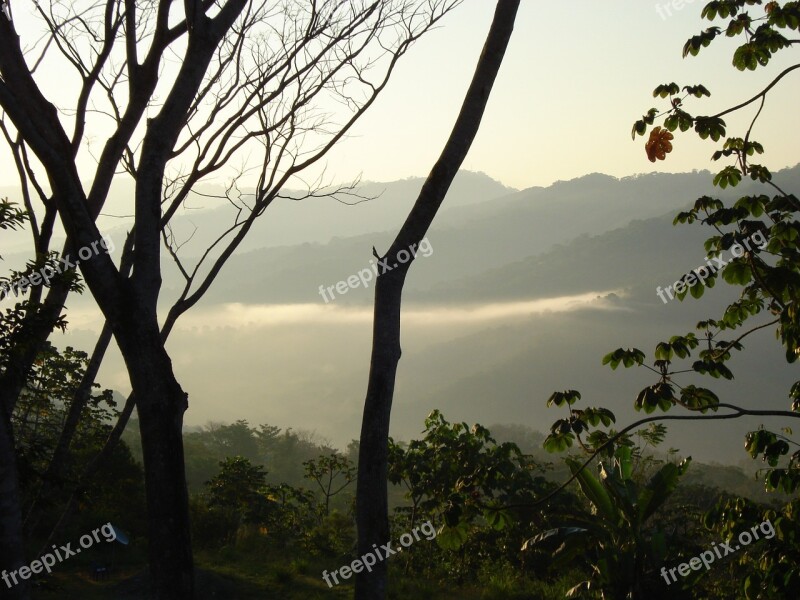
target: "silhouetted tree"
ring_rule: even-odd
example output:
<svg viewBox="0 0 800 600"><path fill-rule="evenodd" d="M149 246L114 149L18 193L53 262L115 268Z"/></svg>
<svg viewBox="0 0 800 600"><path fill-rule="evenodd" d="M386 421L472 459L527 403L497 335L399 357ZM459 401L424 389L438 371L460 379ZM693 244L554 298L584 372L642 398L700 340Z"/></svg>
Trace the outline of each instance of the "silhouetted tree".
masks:
<svg viewBox="0 0 800 600"><path fill-rule="evenodd" d="M81 256L80 270L125 360L133 391L109 440L114 445L135 403L139 417L147 491L150 567L155 598L193 598L193 573L181 431L188 398L175 377L164 343L179 317L198 302L257 219L294 179L325 156L372 104L408 47L458 4L458 0L369 0L272 3L265 0L79 0L69 3L53 1L14 5L0 16L0 104L6 138L16 153L18 171L26 193L31 185L43 208L48 231L39 238L37 253L46 254L56 213L68 234L65 257ZM169 228L170 220L199 183L211 177L228 176L230 183L224 196L237 208L235 220L193 266L180 258L180 244ZM103 251L85 259L79 253L102 239L95 221L106 202L113 180L124 172L135 182L134 224L119 267ZM25 562L14 483L1 480L3 522L0 531L0 567L15 569ZM186 282L162 325L158 319L162 240ZM3 388L3 408L10 413L35 355L27 347L14 349L14 369L3 373L12 385ZM42 325L27 329L29 346L45 341L60 313L68 290L61 288L38 307ZM87 123L96 119L98 127L110 130L91 173L82 172L78 158L87 139ZM38 70L42 64L60 67L63 74L75 73L78 95L70 101L66 83L50 98ZM239 197L237 181L250 168L256 173L255 192L248 202ZM16 11L29 10L46 30L17 31ZM14 443L9 427L0 427L0 463L10 459ZM257 159L231 176L224 170L234 158L248 155ZM344 108L341 120L327 112L334 101ZM305 197L329 193L318 183ZM28 592L20 585L11 592L25 598ZM2 469L0 476L14 478L13 469ZM41 297L43 283L30 292Z"/></svg>
<svg viewBox="0 0 800 600"><path fill-rule="evenodd" d="M372 349L369 377L363 416L359 452L357 502L358 554L363 555L372 550L374 544L385 544L389 539L388 496L387 485L390 416L397 368L400 357L400 321L402 293L406 275L413 261L413 252L424 238L443 200L475 137L513 30L519 0L499 0L486 42L457 120L443 151L426 180L413 207L400 231L383 257L377 257L381 265L389 265L390 270L381 269L376 282ZM363 571L356 576L356 600L384 600L387 592L387 563L380 560L370 572Z"/></svg>

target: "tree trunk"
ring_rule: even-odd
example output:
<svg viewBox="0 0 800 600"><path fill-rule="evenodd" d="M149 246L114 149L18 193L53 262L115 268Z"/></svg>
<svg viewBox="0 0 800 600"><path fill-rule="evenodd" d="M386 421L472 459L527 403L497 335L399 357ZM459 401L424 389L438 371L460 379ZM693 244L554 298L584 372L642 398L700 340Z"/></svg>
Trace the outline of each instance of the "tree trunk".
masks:
<svg viewBox="0 0 800 600"><path fill-rule="evenodd" d="M12 600L28 600L30 596L29 581L18 578L16 586L8 573L15 571L25 564L25 548L15 447L9 414L4 410L0 410L0 573L3 577L0 581L0 598Z"/></svg>
<svg viewBox="0 0 800 600"><path fill-rule="evenodd" d="M356 517L358 533L358 556L372 552L373 544L384 545L390 538L388 515L388 493L387 486L389 426L396 372L401 353L399 340L400 332L400 296L406 271L397 269L379 276L376 288L373 333L373 345L368 387L363 416L360 441L356 501ZM385 560L378 560L371 573L362 572L356 577L355 600L382 600L386 598L388 579L388 566Z"/></svg>
<svg viewBox="0 0 800 600"><path fill-rule="evenodd" d="M398 259L398 252L418 247L434 218L477 133L492 88L509 42L520 0L498 0L494 18L474 75L454 128L441 155L427 179L407 219L386 255L384 264L397 266L379 275L376 281L372 352L368 386L363 416L360 442L357 499L358 555L363 556L389 541L388 498L387 484L389 427L397 367L401 356L400 335L401 298L405 278L414 258L406 262ZM378 560L371 572L363 571L356 576L355 600L385 600L387 591L388 571L386 560Z"/></svg>
<svg viewBox="0 0 800 600"><path fill-rule="evenodd" d="M171 361L162 343L158 325L154 316L149 321L143 318L133 319L122 327L117 336L131 379L131 383L136 400L143 454L148 522L148 548L153 596L156 600L190 600L194 597L193 566L190 531L188 494L186 482L182 433L184 411L188 408L188 397L175 378Z"/></svg>

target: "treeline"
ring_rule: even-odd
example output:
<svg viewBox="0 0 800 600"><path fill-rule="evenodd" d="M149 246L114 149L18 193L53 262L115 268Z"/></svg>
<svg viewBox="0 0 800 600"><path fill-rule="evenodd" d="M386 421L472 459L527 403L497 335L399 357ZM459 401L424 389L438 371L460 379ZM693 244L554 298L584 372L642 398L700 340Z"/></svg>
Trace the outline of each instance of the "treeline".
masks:
<svg viewBox="0 0 800 600"><path fill-rule="evenodd" d="M768 505L710 485L701 478L716 471L735 482L746 476L738 469L705 467L699 483L691 483L686 475L696 468L673 452L658 453L667 428L657 424L622 439L600 461L600 468L577 469L579 456L573 452L562 461L543 451L543 435L521 426L484 426L450 422L437 410L426 419L421 437L405 442L390 440L389 472L393 541L430 521L437 539L417 541L390 564L405 575L403 586L423 585L405 594L432 593L437 586L479 587L484 597L559 597L600 577L608 588L637 589L651 597L690 597L689 586L715 597L733 597L739 582L763 561L763 543L747 548L703 575L665 584L659 568L678 565L717 543L769 519L778 533L767 556L796 556L796 524L785 511L797 502L782 505L790 496L773 493ZM307 432L240 420L229 424L212 423L186 432L184 437L194 544L211 564L241 564L246 554L264 557L251 567L257 572L277 568L288 585L301 576L323 587L319 573L349 564L356 552L354 498L358 444L355 440L343 451ZM95 478L82 480L83 466L102 450L118 411L112 392L95 386L89 394L60 465L54 463L70 420L72 402L87 365L87 355L70 347L62 351L48 345L14 413L25 514L33 552L46 543L71 539L102 522L111 522L133 540L126 560L143 567L146 527L144 520L144 482L137 424L134 419ZM573 473L577 483L560 486Z"/></svg>

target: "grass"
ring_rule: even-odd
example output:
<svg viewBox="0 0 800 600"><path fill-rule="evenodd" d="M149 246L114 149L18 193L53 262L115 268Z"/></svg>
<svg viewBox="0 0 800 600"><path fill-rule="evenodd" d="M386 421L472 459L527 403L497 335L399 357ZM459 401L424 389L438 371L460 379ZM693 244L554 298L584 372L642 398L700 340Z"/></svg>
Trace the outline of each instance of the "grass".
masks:
<svg viewBox="0 0 800 600"><path fill-rule="evenodd" d="M292 556L292 552L261 549L227 548L214 551L196 551L197 600L271 600L332 600L353 598L353 579L330 589L321 577L323 569L331 569L330 562L303 556ZM390 571L389 600L417 600L421 598L440 600L552 600L563 598L567 586L564 581L552 586L541 582L522 581L501 565L488 566L481 574L479 585L458 587L448 582L427 580L404 575L398 565ZM33 594L34 600L61 600L65 598L80 598L84 600L145 600L147 596L147 570L144 564L123 565L114 569L107 580L97 581L91 578L85 565L77 565L70 571L67 564L63 564L47 580L40 580Z"/></svg>

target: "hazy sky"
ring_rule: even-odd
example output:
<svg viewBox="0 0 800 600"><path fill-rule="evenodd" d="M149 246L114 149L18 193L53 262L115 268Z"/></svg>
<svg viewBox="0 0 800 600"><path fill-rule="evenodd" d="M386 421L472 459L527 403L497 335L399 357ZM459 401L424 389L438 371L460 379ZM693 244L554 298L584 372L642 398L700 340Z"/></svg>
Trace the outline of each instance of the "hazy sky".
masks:
<svg viewBox="0 0 800 600"><path fill-rule="evenodd" d="M479 134L464 166L518 188L544 186L597 171L619 177L654 171L682 172L716 167L708 158L719 145L698 140L693 134L678 135L669 160L653 165L645 157L643 137L631 142L630 127L651 106L666 107L666 102L652 99L651 92L658 83L706 84L713 98L690 103L689 112L709 115L749 98L762 89L788 61L778 60L765 71L739 73L730 64L734 44L721 39L695 58L681 59L681 50L686 39L709 25L698 18L704 1L684 0L681 11L645 0L592 0L552 1L523 0L515 31ZM321 303L312 307L225 307L186 316L170 343L179 377L193 398L189 423L249 416L253 421L292 426L301 421L342 443L356 436L368 367L371 311L326 307ZM483 44L495 6L494 0L466 0L437 30L424 37L401 62L386 92L346 140L329 155L327 174L342 182L360 175L375 182L427 175L439 154L457 114ZM797 134L780 117L795 114L800 83L794 73L771 93L755 136L769 152L764 161L773 171L797 163ZM441 312L411 311L404 331L429 336L432 321L459 331L463 321L495 327L495 320L512 321L522 313L539 315L530 321L530 338L540 345L547 341L538 328L552 319L536 301L466 310L451 304L445 319ZM81 313L71 302L69 341L78 347L91 348L100 325L96 309ZM105 365L100 381L123 392L128 390L126 370L115 351ZM58 71L43 72L43 83L54 101L66 96L70 88ZM0 186L13 186L16 180L4 147L0 148ZM730 135L741 135L755 111L755 105L728 123ZM31 9L26 0L13 3L24 45L33 33L24 29L23 11ZM404 371L411 382L415 377L408 365L426 346L404 346ZM93 129L89 136L95 151L103 141L102 130ZM409 405L414 396L400 387L398 407ZM599 352L585 359L599 369ZM490 417L499 420L512 413L499 410ZM320 321L328 328L324 341L319 334ZM543 421L530 417L525 423L541 427ZM438 346L422 358L440 355ZM501 232L495 232L497 244L504 243ZM418 427L423 413L412 422Z"/></svg>
<svg viewBox="0 0 800 600"><path fill-rule="evenodd" d="M631 124L651 106L666 106L652 99L651 91L658 83L674 81L682 85L704 82L713 97L702 101L698 113L717 111L756 94L785 61L766 71L739 73L730 64L732 45L729 40L719 40L695 58L681 59L681 49L686 39L710 24L699 19L703 1L684 0L680 11L648 0L591 0L551 1L523 0L514 35L477 139L463 167L484 172L510 186L523 188L598 172L619 176L655 170L678 172L713 167L709 159L714 147L687 134L679 137L667 162L653 165L646 160L642 138L630 141ZM341 182L361 174L369 180L386 181L427 174L439 153L456 116L490 24L496 2L489 0L467 0L444 20L442 26L419 41L400 64L388 89L347 140L329 156L327 173ZM794 109L800 87L797 76L792 75L771 93L755 138L767 146L769 167L776 169L794 164L795 136L787 136L777 117ZM24 29L26 4L15 3L15 18L26 45L34 32ZM58 71L45 73L46 85L55 95L64 91ZM12 169L0 169L0 186L16 184ZM96 152L104 136L94 133L93 146ZM753 110L728 124L746 123ZM1 148L0 157L6 165L6 149Z"/></svg>
<svg viewBox="0 0 800 600"><path fill-rule="evenodd" d="M521 188L569 179L594 171L619 176L656 170L675 172L714 167L709 159L714 149L711 141L703 142L689 134L679 136L668 162L651 165L645 157L643 137L631 142L630 127L651 106L667 106L650 95L657 84L673 81L682 85L704 83L712 93L696 114L718 111L755 95L786 61L779 61L767 71L741 73L731 66L732 45L728 39L719 39L697 57L681 58L684 41L710 24L699 19L703 1L686 0L685 7L669 16L662 4L644 0L591 0L551 1L523 0L510 46L477 139L464 165L469 170L483 171L506 184ZM488 0L468 0L448 18L442 28L420 41L401 65L387 93L356 130L359 137L349 140L331 158L332 169L343 174L362 171L367 179L384 181L428 173L439 153L458 111L488 30L495 4ZM776 117L796 110L800 77L790 75L769 98L755 138L766 146L769 166L775 169L796 164L797 136L786 136Z"/></svg>

